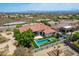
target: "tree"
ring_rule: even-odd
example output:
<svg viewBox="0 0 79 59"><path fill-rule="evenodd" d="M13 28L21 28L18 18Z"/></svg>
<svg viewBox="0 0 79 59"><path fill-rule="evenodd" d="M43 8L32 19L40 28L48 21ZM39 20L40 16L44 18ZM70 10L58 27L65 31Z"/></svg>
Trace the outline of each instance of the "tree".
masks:
<svg viewBox="0 0 79 59"><path fill-rule="evenodd" d="M41 23L45 23L43 24L50 26L52 25L48 24L49 23L45 20L42 20Z"/></svg>
<svg viewBox="0 0 79 59"><path fill-rule="evenodd" d="M60 21L58 19L60 18L56 16L54 16L53 19L55 22Z"/></svg>
<svg viewBox="0 0 79 59"><path fill-rule="evenodd" d="M15 29L14 32L14 36L16 40L17 40L19 44L25 47L29 47L27 48L31 47L31 44L34 39L34 34L31 29L26 30L28 31L21 32L17 29Z"/></svg>
<svg viewBox="0 0 79 59"><path fill-rule="evenodd" d="M14 29L14 34L15 40L20 40L21 36L21 34L19 30L18 29Z"/></svg>
<svg viewBox="0 0 79 59"><path fill-rule="evenodd" d="M72 33L67 37L67 40L74 41L78 40L79 38L79 32L73 32L75 33L70 32Z"/></svg>
<svg viewBox="0 0 79 59"><path fill-rule="evenodd" d="M21 35L23 40L22 40L21 44L25 46L30 47L31 44L34 39L34 34L31 29L28 30L22 33L22 35Z"/></svg>
<svg viewBox="0 0 79 59"><path fill-rule="evenodd" d="M73 35L73 39L75 40L79 39L79 32L75 32Z"/></svg>
<svg viewBox="0 0 79 59"><path fill-rule="evenodd" d="M26 31L27 35L27 38L31 40L32 42L34 39L34 34L31 29L30 29Z"/></svg>

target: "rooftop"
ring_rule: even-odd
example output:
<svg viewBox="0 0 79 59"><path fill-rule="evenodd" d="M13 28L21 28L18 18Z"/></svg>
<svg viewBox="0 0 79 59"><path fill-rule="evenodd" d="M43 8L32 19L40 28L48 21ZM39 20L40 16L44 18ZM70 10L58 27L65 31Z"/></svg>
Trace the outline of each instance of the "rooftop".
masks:
<svg viewBox="0 0 79 59"><path fill-rule="evenodd" d="M11 25L22 24L26 23L27 22L19 21L18 22L14 22L3 24L4 25Z"/></svg>
<svg viewBox="0 0 79 59"><path fill-rule="evenodd" d="M56 30L51 28L51 27L48 26L42 23L35 23L33 24L28 24L23 26L18 29L21 31L25 31L29 29L32 29L33 32L40 31L41 31L47 34L47 33L56 32Z"/></svg>
<svg viewBox="0 0 79 59"><path fill-rule="evenodd" d="M72 26L64 26L64 28L72 28Z"/></svg>

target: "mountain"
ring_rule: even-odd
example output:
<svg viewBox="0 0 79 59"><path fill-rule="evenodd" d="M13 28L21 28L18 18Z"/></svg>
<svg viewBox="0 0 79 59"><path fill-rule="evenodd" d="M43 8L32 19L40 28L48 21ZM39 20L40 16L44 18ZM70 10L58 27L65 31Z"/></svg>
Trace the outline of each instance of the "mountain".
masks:
<svg viewBox="0 0 79 59"><path fill-rule="evenodd" d="M60 14L69 14L72 13L70 14L79 13L79 10L75 10L65 11L61 10L63 11L47 11L35 10L29 10L25 11L15 12L0 12L1 13L47 13Z"/></svg>

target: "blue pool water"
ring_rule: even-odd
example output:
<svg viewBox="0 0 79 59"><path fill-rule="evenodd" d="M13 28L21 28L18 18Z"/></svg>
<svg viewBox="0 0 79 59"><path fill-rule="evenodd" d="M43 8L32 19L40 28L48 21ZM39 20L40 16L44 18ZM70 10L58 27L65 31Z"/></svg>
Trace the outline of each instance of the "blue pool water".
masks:
<svg viewBox="0 0 79 59"><path fill-rule="evenodd" d="M36 41L38 45L42 45L50 41L46 39L44 40L36 40Z"/></svg>

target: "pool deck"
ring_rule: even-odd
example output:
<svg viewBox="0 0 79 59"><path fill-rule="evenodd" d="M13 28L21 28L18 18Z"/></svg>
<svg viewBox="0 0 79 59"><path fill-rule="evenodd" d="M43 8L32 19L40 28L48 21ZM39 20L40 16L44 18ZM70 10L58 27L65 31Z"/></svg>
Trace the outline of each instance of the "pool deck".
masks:
<svg viewBox="0 0 79 59"><path fill-rule="evenodd" d="M38 35L37 37L36 35L34 39L44 38L42 36Z"/></svg>

